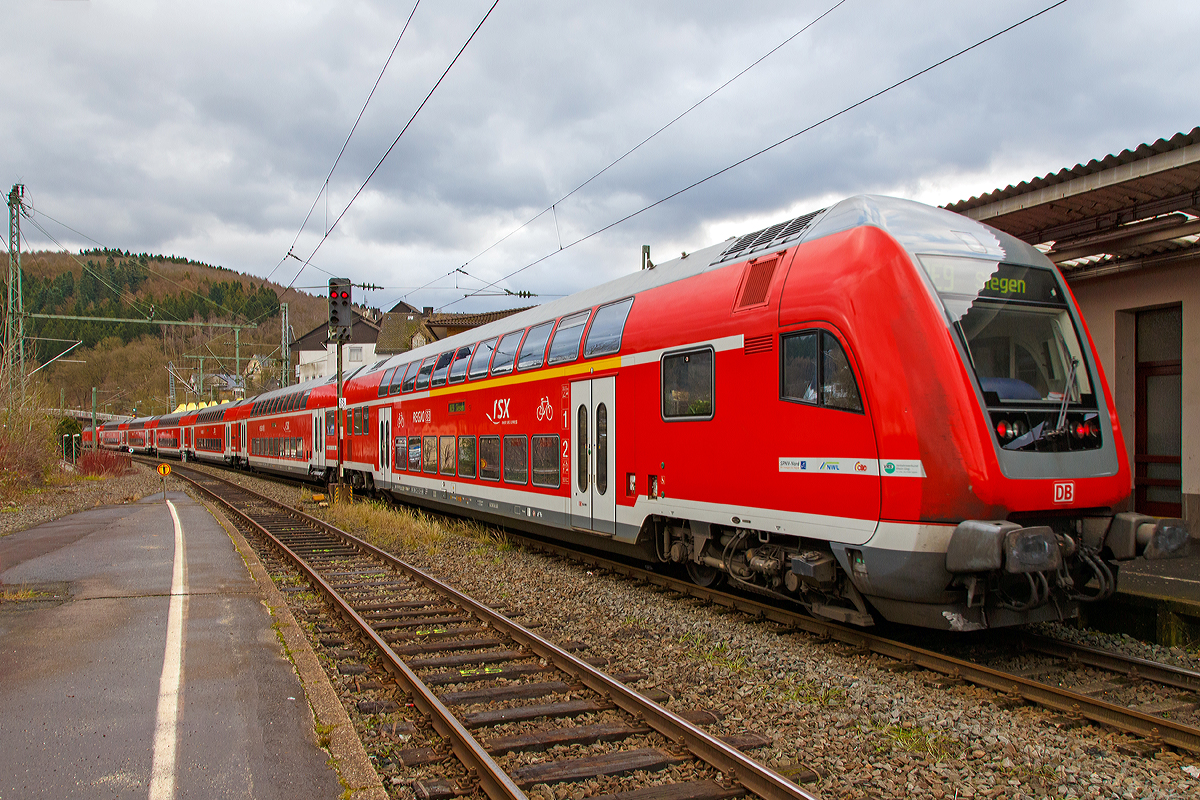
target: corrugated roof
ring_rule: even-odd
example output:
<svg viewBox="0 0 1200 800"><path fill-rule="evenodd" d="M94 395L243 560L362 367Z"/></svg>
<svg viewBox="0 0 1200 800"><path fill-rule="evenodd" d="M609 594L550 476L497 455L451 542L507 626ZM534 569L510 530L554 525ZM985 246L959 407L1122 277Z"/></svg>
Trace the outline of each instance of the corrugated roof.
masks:
<svg viewBox="0 0 1200 800"><path fill-rule="evenodd" d="M436 313L424 319L427 325L434 326L459 327L477 327L522 312L534 306L527 306L513 309L476 313Z"/></svg>
<svg viewBox="0 0 1200 800"><path fill-rule="evenodd" d="M1196 256L1200 221L1200 126L1187 133L1179 134L1013 186L945 206L949 210L986 223L1041 248L1071 280L1122 270L1169 263Z"/></svg>
<svg viewBox="0 0 1200 800"><path fill-rule="evenodd" d="M1111 154L1099 160L1094 159L1085 164L1078 164L1072 168L1064 168L1055 173L1001 189L997 189L986 194L946 205L946 209L964 214L969 211L1004 199L1027 194L1046 187L1059 184L1161 154L1181 149L1187 146L1200 143L1200 126L1187 133L1177 133L1169 139L1159 139L1153 143L1142 144L1132 150L1127 149L1118 154Z"/></svg>

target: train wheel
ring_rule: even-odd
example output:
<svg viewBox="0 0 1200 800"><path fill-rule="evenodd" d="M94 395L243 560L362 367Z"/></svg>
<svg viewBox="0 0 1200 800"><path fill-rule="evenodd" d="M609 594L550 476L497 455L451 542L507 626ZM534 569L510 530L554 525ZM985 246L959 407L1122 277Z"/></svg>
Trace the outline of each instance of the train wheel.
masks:
<svg viewBox="0 0 1200 800"><path fill-rule="evenodd" d="M723 572L711 566L690 562L686 564L686 569L689 579L698 585L705 588L718 588L724 583L725 577Z"/></svg>

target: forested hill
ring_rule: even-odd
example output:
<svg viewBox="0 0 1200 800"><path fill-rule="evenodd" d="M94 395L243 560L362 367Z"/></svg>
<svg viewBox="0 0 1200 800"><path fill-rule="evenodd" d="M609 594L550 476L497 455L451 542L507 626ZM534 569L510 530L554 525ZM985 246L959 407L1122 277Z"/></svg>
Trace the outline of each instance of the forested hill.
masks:
<svg viewBox="0 0 1200 800"><path fill-rule="evenodd" d="M26 318L26 355L36 364L44 364L81 339L83 343L67 357L37 373L37 380L50 405L90 406L92 386L108 410L127 414L134 408L165 410L167 403L167 362L174 362L177 375L189 380L198 376L199 356L206 358L204 373L236 374L252 355L279 360L282 334L280 302L288 302L290 327L297 337L325 321L327 304L322 296L301 292L248 275L181 257L98 249L76 253L37 251L22 253L22 293L25 313L152 321L144 323ZM230 329L154 325L154 320L245 324L237 340Z"/></svg>
<svg viewBox="0 0 1200 800"><path fill-rule="evenodd" d="M178 257L108 250L93 250L80 253L76 260L63 253L33 253L22 256L24 304L26 313L181 321L262 322L278 315L280 299L276 289L249 276ZM116 337L126 344L155 330L143 324L34 319L30 324L36 337L81 339L87 348L106 338ZM293 316L302 309L289 309Z"/></svg>

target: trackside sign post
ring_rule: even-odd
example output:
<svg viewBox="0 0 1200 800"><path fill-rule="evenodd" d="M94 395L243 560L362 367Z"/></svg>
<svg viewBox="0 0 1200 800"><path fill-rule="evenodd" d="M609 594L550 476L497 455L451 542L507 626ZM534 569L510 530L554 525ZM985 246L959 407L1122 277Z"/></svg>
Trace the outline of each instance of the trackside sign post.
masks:
<svg viewBox="0 0 1200 800"><path fill-rule="evenodd" d="M166 477L171 473L171 468L169 464L165 463L158 464L157 471L162 478L163 484L164 504L167 502Z"/></svg>

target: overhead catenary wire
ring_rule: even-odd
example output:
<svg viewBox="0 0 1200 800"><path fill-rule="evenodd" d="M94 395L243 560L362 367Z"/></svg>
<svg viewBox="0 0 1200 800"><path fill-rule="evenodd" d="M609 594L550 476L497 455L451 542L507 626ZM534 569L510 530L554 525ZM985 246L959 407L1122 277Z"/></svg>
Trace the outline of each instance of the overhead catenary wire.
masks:
<svg viewBox="0 0 1200 800"><path fill-rule="evenodd" d="M424 108L499 4L499 0L495 0L488 10L422 101L410 117L392 143L387 149L339 214L329 226L307 258L303 260L301 268L288 284L287 289L292 286L353 205Z"/></svg>
<svg viewBox="0 0 1200 800"><path fill-rule="evenodd" d="M799 137L872 101L967 53L972 51L1068 2L1068 0L1058 0L1044 8L882 89L783 138L657 200L595 230L495 280L476 292L450 302L443 309L490 289L520 273L547 260L560 253L599 235L720 176Z"/></svg>
<svg viewBox="0 0 1200 800"><path fill-rule="evenodd" d="M556 229L558 232L557 206L581 190L688 115L716 95L815 25L848 0L839 0L835 4L788 37L670 120L538 213L463 263L464 267L472 263L528 226L549 212L553 212ZM561 249L561 233L558 235Z"/></svg>
<svg viewBox="0 0 1200 800"><path fill-rule="evenodd" d="M360 123L386 72L420 4L420 0L417 0L409 14L402 29L362 107L327 175L322 188L318 193L303 221L288 251L290 255L303 232L323 194L328 206L328 191L330 180ZM268 281L286 259L286 255L267 276Z"/></svg>

